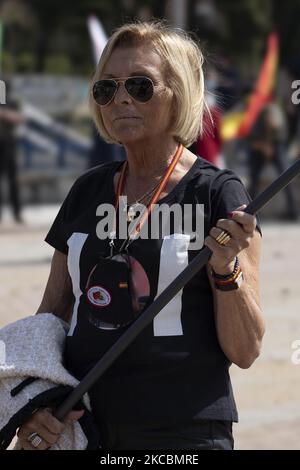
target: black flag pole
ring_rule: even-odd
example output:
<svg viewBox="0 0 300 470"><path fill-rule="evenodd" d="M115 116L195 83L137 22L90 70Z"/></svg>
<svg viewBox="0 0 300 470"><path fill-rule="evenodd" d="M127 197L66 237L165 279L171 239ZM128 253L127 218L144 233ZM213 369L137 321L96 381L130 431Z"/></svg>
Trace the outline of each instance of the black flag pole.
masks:
<svg viewBox="0 0 300 470"><path fill-rule="evenodd" d="M194 259L189 264L139 317L134 322L116 342L102 357L74 389L60 406L53 413L58 420L62 421L68 412L71 411L76 404L82 397L95 383L121 354L129 346L145 327L149 325L155 317L171 300L193 277L197 272L205 266L212 254L211 250L205 246ZM265 206L268 202L291 182L294 178L300 174L300 158L284 172L268 187L245 208L244 212L254 215Z"/></svg>

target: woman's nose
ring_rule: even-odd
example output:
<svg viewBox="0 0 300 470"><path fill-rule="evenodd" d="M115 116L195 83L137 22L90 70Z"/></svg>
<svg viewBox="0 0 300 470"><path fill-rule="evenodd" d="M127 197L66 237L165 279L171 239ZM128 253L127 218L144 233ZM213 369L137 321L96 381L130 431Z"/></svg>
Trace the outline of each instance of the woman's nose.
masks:
<svg viewBox="0 0 300 470"><path fill-rule="evenodd" d="M118 82L118 87L116 93L114 97L114 101L116 104L125 103L129 103L131 102L131 98L127 91L125 87L125 85L126 84Z"/></svg>

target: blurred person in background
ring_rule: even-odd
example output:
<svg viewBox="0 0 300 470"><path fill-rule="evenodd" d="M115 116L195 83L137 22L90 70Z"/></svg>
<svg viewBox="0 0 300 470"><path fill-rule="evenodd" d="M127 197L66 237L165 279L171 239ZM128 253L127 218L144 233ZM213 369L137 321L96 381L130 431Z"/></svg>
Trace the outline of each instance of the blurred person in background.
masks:
<svg viewBox="0 0 300 470"><path fill-rule="evenodd" d="M234 64L232 59L224 53L218 60L218 79L216 89L217 95L222 97L222 111L226 112L232 108L239 100L241 96L243 85L239 72L237 68Z"/></svg>
<svg viewBox="0 0 300 470"><path fill-rule="evenodd" d="M287 139L287 127L285 117L283 112L277 103L274 101L265 105L259 115L248 137L249 151L248 155L249 171L249 193L253 199L259 191L260 182L262 173L266 165L272 164L280 175L288 166L286 145ZM290 184L284 190L286 198L286 209L285 213L281 215L281 219L294 220L298 220L299 216L294 195Z"/></svg>
<svg viewBox="0 0 300 470"><path fill-rule="evenodd" d="M219 107L217 104L215 96L212 94L207 94L207 98L206 98L210 113L205 112L203 120L204 124L204 131L203 135L198 138L195 144L194 149L195 153L208 161L212 164L221 168L222 141L221 134L221 112Z"/></svg>
<svg viewBox="0 0 300 470"><path fill-rule="evenodd" d="M294 140L300 141L300 136L299 132L300 126L300 105L292 102L291 93L295 92L292 86L293 82L300 80L300 55L297 55L290 60L287 67L288 79L289 83L288 84L289 93L287 93L285 104L286 111L287 117L288 128L289 140L290 142Z"/></svg>
<svg viewBox="0 0 300 470"><path fill-rule="evenodd" d="M222 141L221 136L221 109L218 103L216 91L218 84L218 76L217 72L214 68L210 67L207 71L205 78L206 87L205 94L205 98L209 109L209 113L206 109L203 118L203 125L204 131L202 135L198 137L197 141L191 146L190 150L208 161L212 164L221 168Z"/></svg>
<svg viewBox="0 0 300 470"><path fill-rule="evenodd" d="M4 178L6 178L8 183L9 196L9 200L12 210L14 220L19 223L23 222L21 215L21 207L18 183L17 174L17 151L15 131L17 126L25 120L19 110L18 102L12 98L11 91L11 84L9 80L4 80L6 87L6 104L0 105L0 218L1 220L3 201L2 186Z"/></svg>
<svg viewBox="0 0 300 470"><path fill-rule="evenodd" d="M107 142L122 143L126 150L127 160L100 165L81 176L72 187L45 239L55 249L49 278L38 313L50 312L71 323L65 346L65 367L80 381L155 298L184 268L205 244L213 251L208 265L202 269L138 336L89 391L92 410L101 434L103 449L233 449L232 423L238 420L229 372L232 363L248 369L259 355L264 331L264 324L259 299L259 268L261 233L255 217L242 211L250 199L240 179L231 170L221 170L186 149L201 132L205 103L202 53L196 43L182 31L156 22L124 25L116 30L106 45L94 76L91 88L91 106L95 125ZM203 242L198 250L192 250L189 235L172 228L168 236L130 238L133 229L129 227L129 237L124 240L118 226L104 238L97 236L98 208L109 203L116 211L123 210L128 224L132 222L137 203L143 201L150 218L154 199L158 205L189 204L193 207L193 224L199 203L205 207ZM17 433L25 450L46 450L57 440L62 427L49 410L36 411ZM126 196L127 204L119 209L119 195Z"/></svg>

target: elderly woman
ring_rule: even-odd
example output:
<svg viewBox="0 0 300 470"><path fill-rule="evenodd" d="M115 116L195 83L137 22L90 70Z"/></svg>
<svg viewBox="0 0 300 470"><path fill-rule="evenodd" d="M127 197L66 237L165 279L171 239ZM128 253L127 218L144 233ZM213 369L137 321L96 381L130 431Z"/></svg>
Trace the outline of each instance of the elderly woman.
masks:
<svg viewBox="0 0 300 470"><path fill-rule="evenodd" d="M259 264L261 235L255 218L242 210L250 199L240 180L232 171L220 170L186 149L202 131L202 117L206 105L204 100L203 57L196 43L184 33L156 22L124 25L111 36L101 57L91 86L91 106L94 120L101 135L106 141L122 144L126 150L127 161L101 165L90 170L76 181L63 204L46 238L47 242L55 248L49 278L38 313L50 312L71 322L65 349L65 366L80 380L117 340L134 320L186 266L204 244L213 252L206 269L201 269L143 331L90 391L92 410L100 431L104 449L233 449L232 424L238 419L228 370L232 362L242 368L248 368L259 355L264 328L259 299ZM120 214L121 206L119 196L127 196L126 214L131 228L137 216L135 204L144 203L147 221L151 220L153 204L203 206L203 243L197 250L191 249L192 239L187 233L177 233L175 224L167 236L142 238L137 231L134 237L125 239L120 236L120 227L115 219L109 237L99 236L100 208L110 203ZM36 431L42 439L36 449L48 449L64 427L46 410L38 410L19 432L24 448L34 449L27 437ZM199 212L193 210L193 217L199 217Z"/></svg>

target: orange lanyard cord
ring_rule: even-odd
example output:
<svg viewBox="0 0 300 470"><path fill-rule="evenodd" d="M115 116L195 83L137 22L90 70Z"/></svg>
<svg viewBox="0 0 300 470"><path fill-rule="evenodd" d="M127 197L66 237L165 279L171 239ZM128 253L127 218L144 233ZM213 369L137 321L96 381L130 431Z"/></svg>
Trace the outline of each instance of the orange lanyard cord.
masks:
<svg viewBox="0 0 300 470"><path fill-rule="evenodd" d="M140 221L134 229L132 233L130 234L130 238L134 238L140 232L142 227L149 216L153 208L167 184L172 173L182 154L183 150L183 145L179 144L175 154L156 192L153 196L147 207L147 210L143 214ZM119 198L123 190L125 181L125 175L128 163L127 160L124 165L118 182L116 198L115 207L115 212L117 212L119 205Z"/></svg>

